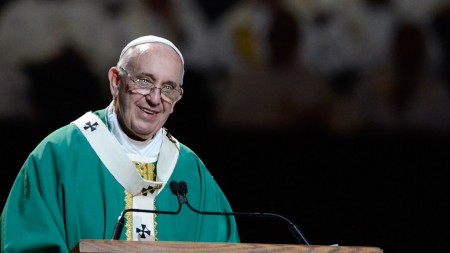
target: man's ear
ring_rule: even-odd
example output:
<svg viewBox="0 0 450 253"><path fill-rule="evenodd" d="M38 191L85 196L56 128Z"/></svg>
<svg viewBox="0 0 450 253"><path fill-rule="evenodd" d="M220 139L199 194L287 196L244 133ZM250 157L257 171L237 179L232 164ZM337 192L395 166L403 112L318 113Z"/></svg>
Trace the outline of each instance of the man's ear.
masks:
<svg viewBox="0 0 450 253"><path fill-rule="evenodd" d="M180 89L180 96L179 100L180 100L184 93L184 90L181 86Z"/></svg>
<svg viewBox="0 0 450 253"><path fill-rule="evenodd" d="M180 96L178 100L173 102L172 103L171 112L169 113L173 113L175 105L180 99L181 101L182 95L183 97L184 92L183 88L180 88Z"/></svg>
<svg viewBox="0 0 450 253"><path fill-rule="evenodd" d="M119 70L116 68L118 67L111 67L108 72L109 83L110 87L110 91L112 96L115 97L118 95L119 83L120 79Z"/></svg>

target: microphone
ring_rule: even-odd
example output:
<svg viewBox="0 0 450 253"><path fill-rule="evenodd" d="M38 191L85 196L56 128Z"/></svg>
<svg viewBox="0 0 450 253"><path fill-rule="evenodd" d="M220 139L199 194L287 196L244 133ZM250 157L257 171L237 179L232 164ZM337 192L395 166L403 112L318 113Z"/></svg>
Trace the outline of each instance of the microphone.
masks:
<svg viewBox="0 0 450 253"><path fill-rule="evenodd" d="M271 213L253 212L223 212L201 211L196 209L190 205L186 196L188 191L187 188L187 183L181 180L178 184L176 181L172 181L170 185L172 191L178 198L180 204L186 204L190 209L196 213L206 215L215 215L236 216L259 217L265 217L274 218L286 222L289 226L292 233L296 239L300 244L310 245L310 243L307 239L303 234L298 226L285 217L278 214Z"/></svg>
<svg viewBox="0 0 450 253"><path fill-rule="evenodd" d="M123 229L125 217L126 212L142 212L146 213L165 214L175 215L181 212L182 205L180 201L178 201L179 206L177 211L172 211L157 210L139 209L134 209L132 208L123 210L120 215L115 225L112 237L112 240L119 240L121 234ZM178 183L175 181L171 181L170 186L171 191L174 195L178 196L178 192L177 191L178 187Z"/></svg>

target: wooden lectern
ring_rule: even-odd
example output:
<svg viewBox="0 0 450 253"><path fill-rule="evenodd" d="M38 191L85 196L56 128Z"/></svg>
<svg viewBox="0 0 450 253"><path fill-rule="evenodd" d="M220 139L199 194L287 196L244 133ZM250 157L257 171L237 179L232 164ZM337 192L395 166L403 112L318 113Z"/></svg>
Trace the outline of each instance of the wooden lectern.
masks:
<svg viewBox="0 0 450 253"><path fill-rule="evenodd" d="M375 247L345 246L331 246L309 245L279 244L242 243L215 243L193 242L173 242L167 241L147 242L142 242L118 240L81 240L69 253L86 253L125 252L130 253L157 252L161 253L182 252L213 252L217 253L226 252L238 252L243 253L250 252L254 253L261 252L290 252L327 253L383 253L382 249Z"/></svg>

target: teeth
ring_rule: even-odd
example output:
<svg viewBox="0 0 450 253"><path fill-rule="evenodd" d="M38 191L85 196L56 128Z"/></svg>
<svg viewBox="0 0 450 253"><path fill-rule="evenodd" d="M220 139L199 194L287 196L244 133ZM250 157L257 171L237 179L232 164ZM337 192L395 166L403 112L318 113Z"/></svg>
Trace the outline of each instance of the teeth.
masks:
<svg viewBox="0 0 450 253"><path fill-rule="evenodd" d="M153 112L145 108L141 108L143 111L149 114L155 114Z"/></svg>

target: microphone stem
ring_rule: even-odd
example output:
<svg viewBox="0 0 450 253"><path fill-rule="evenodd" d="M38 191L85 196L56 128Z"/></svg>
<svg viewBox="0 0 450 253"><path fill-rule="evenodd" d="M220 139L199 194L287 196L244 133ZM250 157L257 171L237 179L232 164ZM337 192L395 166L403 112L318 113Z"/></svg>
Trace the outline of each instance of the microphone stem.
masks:
<svg viewBox="0 0 450 253"><path fill-rule="evenodd" d="M185 197L182 202L186 204L191 210L197 213L207 215L217 215L236 216L259 217L270 217L278 219L283 221L287 223L290 227L290 229L297 241L306 245L310 245L310 243L303 234L297 225L289 220L285 217L277 214L271 213L266 213L256 212L252 213L244 212L217 212L203 211L199 211L192 207Z"/></svg>
<svg viewBox="0 0 450 253"><path fill-rule="evenodd" d="M112 239L113 240L119 240L120 236L121 235L124 224L124 218L121 214L114 228Z"/></svg>

